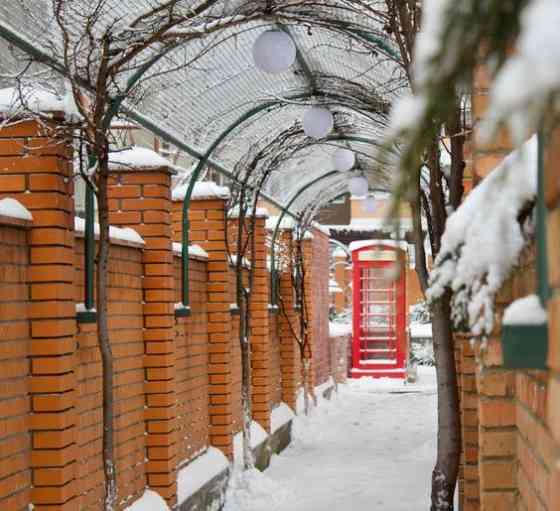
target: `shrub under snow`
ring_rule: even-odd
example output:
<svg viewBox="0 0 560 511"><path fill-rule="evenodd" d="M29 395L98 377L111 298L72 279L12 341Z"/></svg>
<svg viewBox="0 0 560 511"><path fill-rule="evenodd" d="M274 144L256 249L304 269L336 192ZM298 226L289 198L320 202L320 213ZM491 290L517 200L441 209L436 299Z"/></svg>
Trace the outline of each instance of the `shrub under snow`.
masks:
<svg viewBox="0 0 560 511"><path fill-rule="evenodd" d="M442 248L437 258L431 275L428 299L433 301L442 296L446 289L453 290L452 307L452 318L457 327L467 327L474 336L488 335L494 327L494 303L496 294L509 276L526 244L526 239L518 220L519 213L526 205L535 199L537 190L537 137L535 136L510 155L472 191L458 210L449 217L442 240Z"/></svg>

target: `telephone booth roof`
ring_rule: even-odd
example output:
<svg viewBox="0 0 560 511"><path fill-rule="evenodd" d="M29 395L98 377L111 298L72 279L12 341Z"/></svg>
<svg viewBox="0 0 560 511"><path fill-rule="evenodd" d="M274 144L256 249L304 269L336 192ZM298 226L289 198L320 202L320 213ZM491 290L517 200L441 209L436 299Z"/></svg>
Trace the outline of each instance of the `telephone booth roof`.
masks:
<svg viewBox="0 0 560 511"><path fill-rule="evenodd" d="M383 248L387 248L400 249L406 251L408 245L406 241L384 240L362 240L358 241L351 242L348 249L352 252L358 251L367 248L378 247Z"/></svg>

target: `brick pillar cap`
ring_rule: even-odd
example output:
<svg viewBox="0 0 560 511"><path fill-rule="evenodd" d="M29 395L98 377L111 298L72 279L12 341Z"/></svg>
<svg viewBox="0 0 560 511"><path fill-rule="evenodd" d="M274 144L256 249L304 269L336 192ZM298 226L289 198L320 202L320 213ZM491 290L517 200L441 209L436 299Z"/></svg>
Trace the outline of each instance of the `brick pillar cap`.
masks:
<svg viewBox="0 0 560 511"><path fill-rule="evenodd" d="M109 155L109 166L112 173L119 172L162 172L170 174L178 174L171 163L153 150L143 147L133 146L133 147L120 151L111 152Z"/></svg>

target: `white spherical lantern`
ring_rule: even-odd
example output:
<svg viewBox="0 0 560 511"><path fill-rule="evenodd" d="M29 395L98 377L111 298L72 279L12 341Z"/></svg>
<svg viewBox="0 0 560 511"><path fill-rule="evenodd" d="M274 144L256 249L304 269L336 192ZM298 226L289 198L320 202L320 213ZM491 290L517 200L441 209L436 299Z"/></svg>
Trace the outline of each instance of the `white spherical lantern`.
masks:
<svg viewBox="0 0 560 511"><path fill-rule="evenodd" d="M367 195L368 191L368 182L366 178L362 176L353 176L349 181L349 190L352 196L356 196L361 197Z"/></svg>
<svg viewBox="0 0 560 511"><path fill-rule="evenodd" d="M373 213L375 212L377 208L377 204L374 198L375 197L367 197L363 202L363 208L366 213Z"/></svg>
<svg viewBox="0 0 560 511"><path fill-rule="evenodd" d="M321 139L327 136L333 128L334 124L334 119L332 114L328 109L320 107L311 107L305 114L303 120L303 128L306 135L315 139Z"/></svg>
<svg viewBox="0 0 560 511"><path fill-rule="evenodd" d="M341 172L345 172L351 170L355 163L356 158L354 152L348 149L340 148L334 153L333 158L333 162L335 169Z"/></svg>
<svg viewBox="0 0 560 511"><path fill-rule="evenodd" d="M296 59L296 47L293 41L289 35L282 31L276 30L270 30L261 34L256 40L253 47L253 56L255 64L259 70L273 74L281 73L287 71L294 63Z"/></svg>

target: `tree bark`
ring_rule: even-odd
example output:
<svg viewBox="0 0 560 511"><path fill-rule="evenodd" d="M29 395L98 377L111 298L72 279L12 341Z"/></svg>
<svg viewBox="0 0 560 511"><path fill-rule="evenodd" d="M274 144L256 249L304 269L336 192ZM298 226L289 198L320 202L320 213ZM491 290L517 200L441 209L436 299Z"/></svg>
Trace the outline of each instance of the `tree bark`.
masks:
<svg viewBox="0 0 560 511"><path fill-rule="evenodd" d="M110 344L108 322L108 269L110 249L108 196L107 188L108 176L108 159L106 150L101 152L98 165L98 211L100 231L98 247L96 288L97 296L96 304L97 308L97 320L98 339L102 363L103 425L102 449L103 453L103 465L105 480L105 494L104 507L105 511L115 511L117 498L116 470L114 456L114 367L112 349Z"/></svg>
<svg viewBox="0 0 560 511"><path fill-rule="evenodd" d="M435 360L436 364L438 397L437 414L438 422L437 459L432 475L431 511L448 511L454 509L454 495L457 479L460 460L460 427L458 390L451 320L450 294L448 291L442 298L432 305L432 318Z"/></svg>

